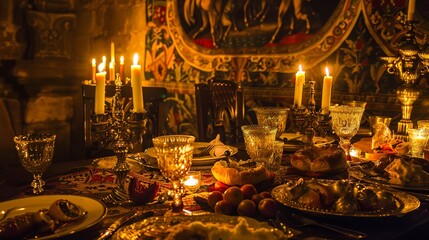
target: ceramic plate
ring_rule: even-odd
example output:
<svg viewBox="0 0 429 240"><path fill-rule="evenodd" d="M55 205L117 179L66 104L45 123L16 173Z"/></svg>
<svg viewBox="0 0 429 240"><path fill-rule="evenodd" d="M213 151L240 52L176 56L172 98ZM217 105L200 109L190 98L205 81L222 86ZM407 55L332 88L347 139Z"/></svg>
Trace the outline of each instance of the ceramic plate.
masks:
<svg viewBox="0 0 429 240"><path fill-rule="evenodd" d="M192 166L211 165L213 164L217 161L221 159L225 158L225 156L220 156L216 157L209 155L206 156L196 157L192 159ZM206 142L195 142L194 145L194 154L197 154L206 147L210 143ZM148 148L145 152L146 154L155 159L156 159L156 155L155 148ZM230 149L231 155L231 156L235 155L238 151L239 150L235 147L230 146L226 146Z"/></svg>
<svg viewBox="0 0 429 240"><path fill-rule="evenodd" d="M284 145L284 150L287 151L296 151L302 148L305 144L303 141L304 136L302 134L290 133L284 133L279 137L282 139L287 138L288 140ZM315 144L315 146L324 146L324 145L333 143L336 140L333 138L328 136L326 137L314 137L313 140Z"/></svg>
<svg viewBox="0 0 429 240"><path fill-rule="evenodd" d="M116 240L135 239L165 239L169 233L170 228L178 224L185 224L198 221L205 223L216 223L232 228L238 223L240 217L215 214L204 214L206 215L182 216L173 216L168 218L162 217L152 217L130 225L121 228L113 235L112 239ZM252 229L260 229L264 228L270 231L276 239L282 239L286 236L280 230L270 227L267 223L258 221L252 218L242 217L247 221L249 230Z"/></svg>
<svg viewBox="0 0 429 240"><path fill-rule="evenodd" d="M420 201L415 197L409 194L399 191L388 189L383 188L383 190L391 192L394 196L397 203L399 207L393 210L384 210L380 209L375 211L359 211L351 213L343 213L328 209L322 209L312 208L302 204L294 200L287 199L287 195L285 192L286 184L283 184L274 188L271 193L272 197L276 200L282 204L286 206L313 214L336 216L347 217L382 217L402 215L408 213L417 209L420 205ZM372 185L363 184L364 186L369 188L373 190L381 190L381 189ZM317 180L322 183L329 184L333 184L335 180L321 180Z"/></svg>
<svg viewBox="0 0 429 240"><path fill-rule="evenodd" d="M104 204L94 199L81 196L69 195L47 195L45 196L38 196L18 199L2 202L0 204L0 210L4 210L10 208L18 206L18 209L9 213L8 218L31 212L36 212L41 209L48 209L53 202L60 199L66 199L82 207L88 213L83 220L79 221L75 224L58 229L56 233L35 238L36 239L57 239L57 238L69 235L88 228L96 224L102 220L108 212Z"/></svg>

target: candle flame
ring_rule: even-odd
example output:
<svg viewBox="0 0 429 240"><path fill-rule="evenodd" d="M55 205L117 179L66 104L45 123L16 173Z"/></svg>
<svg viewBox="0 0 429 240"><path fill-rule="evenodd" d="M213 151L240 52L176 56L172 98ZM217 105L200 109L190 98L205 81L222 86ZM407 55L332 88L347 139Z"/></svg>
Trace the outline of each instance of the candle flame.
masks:
<svg viewBox="0 0 429 240"><path fill-rule="evenodd" d="M120 56L120 64L124 64L124 56Z"/></svg>
<svg viewBox="0 0 429 240"><path fill-rule="evenodd" d="M96 59L94 57L92 60L92 65L95 66L96 66Z"/></svg>
<svg viewBox="0 0 429 240"><path fill-rule="evenodd" d="M114 63L112 62L109 63L109 68L114 68Z"/></svg>
<svg viewBox="0 0 429 240"><path fill-rule="evenodd" d="M100 73L104 71L105 65L105 63L103 62L98 65L98 69Z"/></svg>
<svg viewBox="0 0 429 240"><path fill-rule="evenodd" d="M299 72L302 72L302 65L299 65Z"/></svg>
<svg viewBox="0 0 429 240"><path fill-rule="evenodd" d="M102 60L105 65L107 61L106 59L106 56L104 56L103 55Z"/></svg>
<svg viewBox="0 0 429 240"><path fill-rule="evenodd" d="M137 53L135 54L134 55L133 60L133 64L136 65L138 64L138 61L139 57Z"/></svg>
<svg viewBox="0 0 429 240"><path fill-rule="evenodd" d="M329 76L329 71L328 67L326 67L325 72L326 72L326 76Z"/></svg>

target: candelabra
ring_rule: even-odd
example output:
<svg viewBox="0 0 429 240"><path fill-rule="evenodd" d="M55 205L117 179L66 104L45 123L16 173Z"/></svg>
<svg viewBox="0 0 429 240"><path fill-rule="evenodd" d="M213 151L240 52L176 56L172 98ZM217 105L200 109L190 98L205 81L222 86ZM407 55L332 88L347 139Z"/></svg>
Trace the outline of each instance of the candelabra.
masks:
<svg viewBox="0 0 429 240"><path fill-rule="evenodd" d="M116 182L117 186L113 188L111 193L102 199L106 203L111 204L115 204L123 202L129 199L127 192L124 187L127 174L130 170L130 165L125 161L129 150L133 148L133 144L142 143L144 135L146 131L147 116L147 112L138 113L131 111L132 101L121 96L121 81L119 77L115 80L115 94L112 99L112 103L110 108L107 108L107 113L93 115L91 121L93 128L92 128L96 135L105 146L110 146L117 157L117 163L113 166L113 171L117 177Z"/></svg>
<svg viewBox="0 0 429 240"><path fill-rule="evenodd" d="M416 81L420 76L429 72L429 53L427 43L423 43L422 45L418 46L415 36L414 27L415 21L406 21L405 26L405 33L402 39L402 41L398 49L399 55L395 56L390 56L380 57L389 74L398 75L403 84L396 90L397 97L401 103L402 118L398 124L397 134L407 137L408 129L413 128L413 122L410 120L413 107L413 103L417 100L420 94L419 90L414 85Z"/></svg>
<svg viewBox="0 0 429 240"><path fill-rule="evenodd" d="M310 98L308 103L307 108L300 108L295 105L292 109L292 128L301 133L305 135L306 140L305 142L307 146L314 146L313 137L316 135L323 137L327 136L327 133L332 131L329 114L324 114L319 111L315 111L316 103L314 98L315 92L315 81L309 81L310 85Z"/></svg>

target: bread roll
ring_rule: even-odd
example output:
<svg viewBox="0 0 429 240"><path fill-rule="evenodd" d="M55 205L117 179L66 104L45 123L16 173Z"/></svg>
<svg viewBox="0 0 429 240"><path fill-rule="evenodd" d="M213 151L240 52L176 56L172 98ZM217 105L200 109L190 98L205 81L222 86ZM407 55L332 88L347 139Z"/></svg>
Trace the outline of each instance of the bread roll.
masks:
<svg viewBox="0 0 429 240"><path fill-rule="evenodd" d="M321 147L312 147L306 148L299 150L292 155L291 161L291 165L295 168L302 171L309 172L323 173L339 171L344 169L347 167L347 163L346 156L343 150L337 146L325 146Z"/></svg>
<svg viewBox="0 0 429 240"><path fill-rule="evenodd" d="M215 163L211 170L214 177L219 181L228 185L237 185L252 184L256 184L266 180L269 178L269 173L263 165L253 168L247 168L239 166L237 162L231 161L229 163L223 160L222 160Z"/></svg>

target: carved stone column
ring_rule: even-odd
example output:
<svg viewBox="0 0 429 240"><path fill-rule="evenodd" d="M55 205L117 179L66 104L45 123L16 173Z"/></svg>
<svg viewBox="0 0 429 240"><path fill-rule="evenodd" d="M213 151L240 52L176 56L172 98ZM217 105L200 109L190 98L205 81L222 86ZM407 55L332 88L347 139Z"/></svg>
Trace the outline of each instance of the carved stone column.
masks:
<svg viewBox="0 0 429 240"><path fill-rule="evenodd" d="M72 56L71 51L71 34L72 30L75 26L76 18L75 14L69 13L50 13L35 11L27 11L27 23L32 29L31 39L30 43L34 44L30 48L35 59L61 58L66 59L71 59Z"/></svg>

